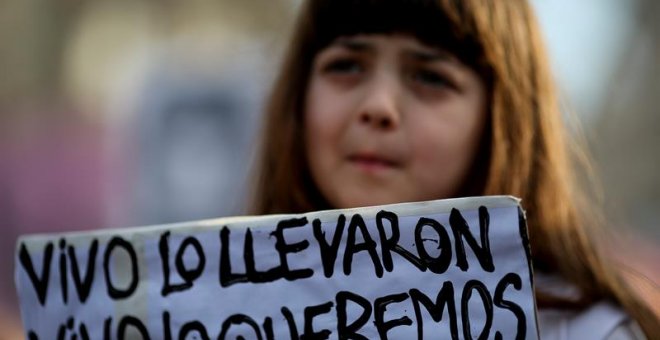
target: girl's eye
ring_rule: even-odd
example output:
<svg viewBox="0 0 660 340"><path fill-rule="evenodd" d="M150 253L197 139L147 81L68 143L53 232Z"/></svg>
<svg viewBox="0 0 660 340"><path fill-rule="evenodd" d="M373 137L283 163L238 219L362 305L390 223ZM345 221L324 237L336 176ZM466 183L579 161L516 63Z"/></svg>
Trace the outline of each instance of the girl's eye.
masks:
<svg viewBox="0 0 660 340"><path fill-rule="evenodd" d="M413 80L420 82L426 85L437 87L453 87L450 81L444 76L436 72L427 70L419 70L413 74Z"/></svg>
<svg viewBox="0 0 660 340"><path fill-rule="evenodd" d="M337 59L327 64L322 70L327 73L344 74L352 74L362 72L363 68L359 62L353 59Z"/></svg>
<svg viewBox="0 0 660 340"><path fill-rule="evenodd" d="M450 88L454 88L454 84L443 75L437 72L428 70L418 70L413 73L412 77L415 82L419 82L425 85L440 88L448 87Z"/></svg>

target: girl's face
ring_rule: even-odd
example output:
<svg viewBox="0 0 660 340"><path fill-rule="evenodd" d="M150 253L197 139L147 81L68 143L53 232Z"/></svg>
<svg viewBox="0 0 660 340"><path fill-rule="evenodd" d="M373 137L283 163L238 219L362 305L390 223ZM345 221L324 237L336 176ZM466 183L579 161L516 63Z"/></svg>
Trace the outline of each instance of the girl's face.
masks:
<svg viewBox="0 0 660 340"><path fill-rule="evenodd" d="M305 104L305 132L306 154L312 176L321 193L333 207L342 208L445 198L458 194L474 161L484 129L486 118L486 92L484 83L477 73L452 55L440 49L428 46L409 36L376 34L341 37L316 55L313 64Z"/></svg>

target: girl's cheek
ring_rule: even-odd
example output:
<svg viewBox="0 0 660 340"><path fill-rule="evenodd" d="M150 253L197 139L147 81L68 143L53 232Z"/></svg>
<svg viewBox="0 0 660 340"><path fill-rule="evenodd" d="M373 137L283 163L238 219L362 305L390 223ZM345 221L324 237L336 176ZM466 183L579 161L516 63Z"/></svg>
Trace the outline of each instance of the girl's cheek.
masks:
<svg viewBox="0 0 660 340"><path fill-rule="evenodd" d="M418 169L423 169L425 174L429 173L439 177L439 181L446 176L451 177L450 173L454 172L458 169L462 168L467 154L471 152L470 138L467 136L472 132L468 131L463 131L461 126L456 124L452 120L445 116L438 116L437 111L428 113L428 115L420 117L412 122L409 126L407 132L410 141L412 156L415 160Z"/></svg>
<svg viewBox="0 0 660 340"><path fill-rule="evenodd" d="M331 84L322 83L318 84L314 84L311 89L310 98L307 108L307 117L316 132L324 133L322 135L336 135L340 133L342 128L346 128L347 126L351 110L350 103L351 98L350 94L335 88Z"/></svg>

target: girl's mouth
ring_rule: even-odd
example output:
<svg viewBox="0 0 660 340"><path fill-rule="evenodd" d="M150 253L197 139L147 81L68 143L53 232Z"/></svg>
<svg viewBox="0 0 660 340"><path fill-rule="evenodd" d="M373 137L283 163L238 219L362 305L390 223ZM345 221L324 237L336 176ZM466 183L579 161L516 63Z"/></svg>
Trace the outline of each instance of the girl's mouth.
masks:
<svg viewBox="0 0 660 340"><path fill-rule="evenodd" d="M399 167L399 165L397 162L382 156L371 154L363 153L356 154L348 156L348 161L352 164L356 166L365 171L372 172L382 171L392 169Z"/></svg>

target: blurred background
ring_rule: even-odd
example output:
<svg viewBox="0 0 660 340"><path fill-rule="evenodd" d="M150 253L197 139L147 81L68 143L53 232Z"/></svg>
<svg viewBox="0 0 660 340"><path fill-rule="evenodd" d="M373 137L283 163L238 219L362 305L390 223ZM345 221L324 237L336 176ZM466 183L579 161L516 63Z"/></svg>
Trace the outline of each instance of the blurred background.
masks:
<svg viewBox="0 0 660 340"><path fill-rule="evenodd" d="M0 339L21 338L20 333L11 333L20 326L13 284L14 243L18 234L155 224L242 214L263 99L278 66L280 55L300 0L193 0L183 1L121 0L104 1L48 0L2 0L0 4L0 326ZM634 247L617 246L637 260L629 266L643 272L656 286L660 279L660 265L656 264L660 239L660 113L660 21L660 2L652 0L532 0L543 29L566 111L575 112L600 176L602 202L611 225Z"/></svg>

